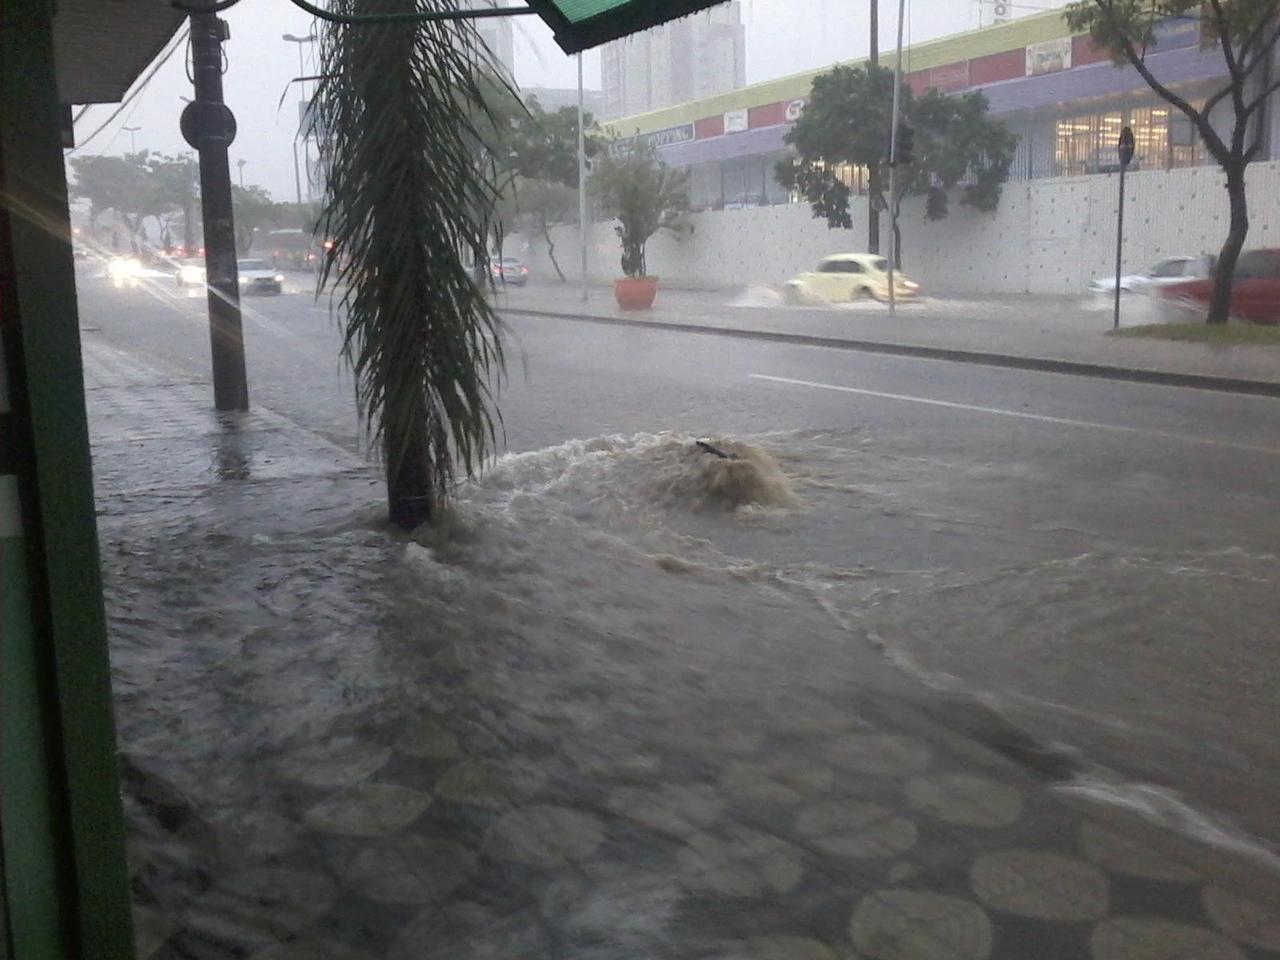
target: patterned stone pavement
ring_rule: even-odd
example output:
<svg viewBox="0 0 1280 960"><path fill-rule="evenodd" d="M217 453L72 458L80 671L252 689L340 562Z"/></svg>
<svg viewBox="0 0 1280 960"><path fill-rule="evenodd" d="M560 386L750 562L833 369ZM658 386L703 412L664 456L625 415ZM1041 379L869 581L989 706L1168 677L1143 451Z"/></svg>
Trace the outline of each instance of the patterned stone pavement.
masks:
<svg viewBox="0 0 1280 960"><path fill-rule="evenodd" d="M636 648L566 623L562 644L495 635L465 636L466 607L432 607L430 618L388 607L387 598L406 583L385 571L409 549L378 528L334 525L331 518L377 496L376 480L358 463L263 412L237 428L238 472L207 454L221 430L197 413L199 389L131 378L90 382L125 776L139 957L149 960L418 960L690 958L694 960L1254 960L1280 955L1280 878L1251 858L1191 842L1086 799L917 709L917 702L788 672L772 688L753 687L742 663L700 659L695 646ZM254 446L263 432L273 432L272 458ZM282 519L300 501L308 506L292 527ZM462 641L431 640L447 627Z"/></svg>

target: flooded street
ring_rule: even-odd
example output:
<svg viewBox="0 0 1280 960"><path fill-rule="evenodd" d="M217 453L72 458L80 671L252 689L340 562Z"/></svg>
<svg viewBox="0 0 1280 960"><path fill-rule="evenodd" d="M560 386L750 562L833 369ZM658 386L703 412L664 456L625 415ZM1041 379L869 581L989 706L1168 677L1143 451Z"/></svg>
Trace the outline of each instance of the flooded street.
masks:
<svg viewBox="0 0 1280 960"><path fill-rule="evenodd" d="M1258 512L1274 498L1243 476L1276 459L1270 401L1119 385L1089 387L1125 399L1103 429L1045 426L1045 418L1091 424L1090 398L1069 379L990 374L984 404L1021 415L962 423L951 412L874 399L849 412L843 397L750 379L754 372L836 379L824 351L701 344L698 338L520 325L529 376L515 376L504 409L511 453L460 489L454 511L434 528L406 538L384 525L381 481L335 424L344 418L325 321L273 304L250 321L250 350L260 370L320 370L314 388L267 376L249 417L221 423L210 414L197 351L145 336L145 306L86 335L86 366L141 957L163 958L707 958L757 960L968 958L1261 958L1280 950L1276 740L1274 519ZM977 408L953 383L952 365L918 363L919 384L881 358L842 375L870 391L925 394ZM1240 412L1229 432L1216 427L1222 407Z"/></svg>

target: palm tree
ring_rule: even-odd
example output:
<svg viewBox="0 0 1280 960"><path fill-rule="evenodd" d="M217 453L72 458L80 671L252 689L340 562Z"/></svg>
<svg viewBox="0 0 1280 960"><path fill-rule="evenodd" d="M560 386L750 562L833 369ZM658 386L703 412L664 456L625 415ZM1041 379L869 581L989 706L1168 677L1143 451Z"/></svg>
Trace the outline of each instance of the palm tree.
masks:
<svg viewBox="0 0 1280 960"><path fill-rule="evenodd" d="M448 496L458 468L471 477L497 444L493 392L504 371L500 321L468 266L485 258L496 196L496 176L482 130L495 129L487 95L494 67L478 34L469 21L415 21L411 16L458 9L457 0L332 0L327 9L347 22L328 22L321 43L321 75L313 121L316 134L327 141L331 159L318 234L333 243L320 271L320 289L330 289L331 308L345 312L343 356L353 369L361 414L373 444L379 444L386 473L390 520L406 530L435 518Z"/></svg>

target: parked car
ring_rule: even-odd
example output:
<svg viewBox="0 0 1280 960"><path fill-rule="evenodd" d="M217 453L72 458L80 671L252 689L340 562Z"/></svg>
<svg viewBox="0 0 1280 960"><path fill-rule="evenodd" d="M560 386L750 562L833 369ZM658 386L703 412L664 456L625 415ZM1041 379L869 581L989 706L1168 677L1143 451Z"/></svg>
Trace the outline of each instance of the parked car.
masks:
<svg viewBox="0 0 1280 960"><path fill-rule="evenodd" d="M1230 313L1232 317L1255 323L1272 325L1280 324L1280 249L1259 249L1243 252L1238 259L1232 287ZM1159 295L1171 308L1196 318L1204 318L1215 283L1213 277L1204 277L1166 286L1159 290Z"/></svg>
<svg viewBox="0 0 1280 960"><path fill-rule="evenodd" d="M179 287L203 286L206 282L206 270L203 258L187 258L180 261L175 275L176 282Z"/></svg>
<svg viewBox="0 0 1280 960"><path fill-rule="evenodd" d="M491 277L496 281L517 286L524 286L528 279L529 271L526 265L516 258L504 258L490 262Z"/></svg>
<svg viewBox="0 0 1280 960"><path fill-rule="evenodd" d="M263 259L242 259L237 261L240 290L244 294L278 295L282 293L284 276Z"/></svg>
<svg viewBox="0 0 1280 960"><path fill-rule="evenodd" d="M878 255L851 253L833 255L823 258L814 271L803 273L785 283L783 291L785 301L794 304L855 301L868 297L883 301L889 299L888 260ZM900 273L895 273L895 299L908 300L918 296L920 286Z"/></svg>
<svg viewBox="0 0 1280 960"><path fill-rule="evenodd" d="M1120 276L1120 288L1122 293L1154 294L1159 288L1183 282L1187 279L1206 276L1208 272L1206 257L1174 256L1159 261L1141 273ZM1090 283L1090 290L1095 293L1115 294L1116 279L1113 275L1096 279Z"/></svg>

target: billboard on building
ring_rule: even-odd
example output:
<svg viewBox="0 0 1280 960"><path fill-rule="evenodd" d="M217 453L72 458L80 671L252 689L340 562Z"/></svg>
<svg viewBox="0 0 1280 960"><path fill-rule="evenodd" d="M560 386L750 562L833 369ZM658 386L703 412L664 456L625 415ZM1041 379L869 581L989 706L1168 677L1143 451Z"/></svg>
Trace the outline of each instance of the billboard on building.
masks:
<svg viewBox="0 0 1280 960"><path fill-rule="evenodd" d="M1036 76L1058 72L1072 68L1072 37L1066 37L1030 45L1026 47L1026 76Z"/></svg>

